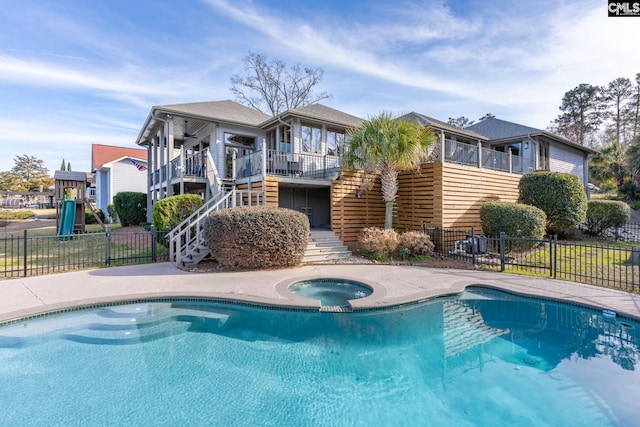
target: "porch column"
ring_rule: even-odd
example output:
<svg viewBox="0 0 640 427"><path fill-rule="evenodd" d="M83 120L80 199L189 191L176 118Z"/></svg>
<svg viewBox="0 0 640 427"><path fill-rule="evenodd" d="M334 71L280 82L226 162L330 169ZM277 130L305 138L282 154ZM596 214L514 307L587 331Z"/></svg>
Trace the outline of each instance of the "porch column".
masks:
<svg viewBox="0 0 640 427"><path fill-rule="evenodd" d="M167 157L166 162L162 163L166 165L166 196L169 197L173 195L173 188L170 182L170 174L171 172L170 167L172 148L174 144L174 118L172 117L167 120L165 129L166 131L165 139L166 143L166 153Z"/></svg>
<svg viewBox="0 0 640 427"><path fill-rule="evenodd" d="M440 131L440 135L439 141L440 147L439 163L444 163L445 161L445 136L443 131Z"/></svg>
<svg viewBox="0 0 640 427"><path fill-rule="evenodd" d="M264 138L262 141L262 152L261 156L262 160L261 165L261 174L263 178L263 189L264 187L264 178L266 177L267 173L266 174L267 166L267 146L266 141Z"/></svg>
<svg viewBox="0 0 640 427"><path fill-rule="evenodd" d="M151 177L153 176L152 149L152 143L148 141L147 150L147 161L148 165L147 172L147 215L146 222L152 222L152 196L153 188L152 181Z"/></svg>
<svg viewBox="0 0 640 427"><path fill-rule="evenodd" d="M478 168L482 168L483 167L482 158L482 144L480 140L478 140L477 143L477 148L478 152L477 156L478 160Z"/></svg>
<svg viewBox="0 0 640 427"><path fill-rule="evenodd" d="M514 172L511 170L513 169L512 164L512 152L511 148L509 148L508 155L508 159L509 165L508 169L509 173L510 173Z"/></svg>

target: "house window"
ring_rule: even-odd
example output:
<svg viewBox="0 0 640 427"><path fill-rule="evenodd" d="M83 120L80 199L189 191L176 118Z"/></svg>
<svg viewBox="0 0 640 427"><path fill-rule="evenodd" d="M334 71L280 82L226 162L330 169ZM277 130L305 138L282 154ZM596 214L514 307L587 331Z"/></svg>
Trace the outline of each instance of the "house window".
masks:
<svg viewBox="0 0 640 427"><path fill-rule="evenodd" d="M544 143L540 143L539 146L539 154L537 170L549 170L549 145Z"/></svg>
<svg viewBox="0 0 640 427"><path fill-rule="evenodd" d="M343 151L344 142L345 138L344 137L344 133L337 132L333 131L327 131L327 154L337 156L341 155Z"/></svg>
<svg viewBox="0 0 640 427"><path fill-rule="evenodd" d="M302 126L302 152L318 153L322 153L321 134L321 129L317 127L306 126Z"/></svg>

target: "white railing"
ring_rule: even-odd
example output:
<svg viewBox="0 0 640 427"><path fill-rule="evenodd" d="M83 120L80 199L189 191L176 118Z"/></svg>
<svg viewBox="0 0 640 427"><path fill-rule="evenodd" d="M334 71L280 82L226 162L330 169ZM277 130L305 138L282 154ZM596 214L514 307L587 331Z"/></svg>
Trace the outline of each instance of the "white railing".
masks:
<svg viewBox="0 0 640 427"><path fill-rule="evenodd" d="M245 206L260 205L264 203L263 191L241 191L233 189L226 192L220 191L213 197L167 234L167 239L169 243L169 259L179 265L184 265L184 258L188 256L190 252L197 250L200 246L204 246L203 229L206 217L212 212L223 209L240 206Z"/></svg>

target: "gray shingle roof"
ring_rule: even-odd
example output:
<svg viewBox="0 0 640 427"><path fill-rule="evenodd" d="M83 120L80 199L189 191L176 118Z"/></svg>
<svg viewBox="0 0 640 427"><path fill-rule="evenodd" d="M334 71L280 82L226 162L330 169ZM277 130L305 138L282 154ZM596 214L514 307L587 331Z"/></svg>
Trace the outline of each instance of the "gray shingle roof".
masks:
<svg viewBox="0 0 640 427"><path fill-rule="evenodd" d="M56 170L54 173L54 179L58 180L73 181L87 181L87 172L73 171L66 171Z"/></svg>
<svg viewBox="0 0 640 427"><path fill-rule="evenodd" d="M230 100L223 101L199 102L182 104L164 105L153 107L154 109L169 113L180 114L197 117L205 119L257 126L271 117L263 113Z"/></svg>
<svg viewBox="0 0 640 427"><path fill-rule="evenodd" d="M465 128L468 130L485 136L490 139L498 139L543 132L542 130L494 118L487 118Z"/></svg>
<svg viewBox="0 0 640 427"><path fill-rule="evenodd" d="M435 129L469 137L469 138L485 140L488 138L467 128L460 128L447 123L422 114L414 112L399 117L404 119L416 121L424 126L429 126Z"/></svg>
<svg viewBox="0 0 640 427"><path fill-rule="evenodd" d="M306 118L334 124L346 127L360 127L363 119L343 112L318 103L306 106L284 112L280 117L293 116ZM277 120L277 118L271 118L260 125L264 128Z"/></svg>

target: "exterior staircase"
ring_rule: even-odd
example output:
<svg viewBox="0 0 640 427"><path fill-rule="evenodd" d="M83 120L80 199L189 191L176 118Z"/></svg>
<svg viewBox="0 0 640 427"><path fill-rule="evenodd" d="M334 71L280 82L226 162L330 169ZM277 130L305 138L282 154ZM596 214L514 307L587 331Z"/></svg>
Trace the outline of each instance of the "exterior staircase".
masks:
<svg viewBox="0 0 640 427"><path fill-rule="evenodd" d="M350 258L352 255L351 251L342 243L334 232L329 230L311 230L308 240L307 248L304 256L301 262L306 264L315 263L333 262Z"/></svg>

